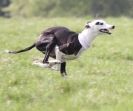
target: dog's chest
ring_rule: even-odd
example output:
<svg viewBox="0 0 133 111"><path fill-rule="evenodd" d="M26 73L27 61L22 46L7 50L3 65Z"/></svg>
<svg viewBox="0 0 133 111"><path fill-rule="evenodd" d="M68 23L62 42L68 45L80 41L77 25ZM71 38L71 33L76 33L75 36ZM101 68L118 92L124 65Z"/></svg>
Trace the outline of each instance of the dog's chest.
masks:
<svg viewBox="0 0 133 111"><path fill-rule="evenodd" d="M67 61L65 60L73 60L79 57L84 50L82 47L76 55L74 54L69 55L65 54L64 53L60 51L58 47L56 47L55 51L56 55L56 59L61 60L65 61L63 60Z"/></svg>

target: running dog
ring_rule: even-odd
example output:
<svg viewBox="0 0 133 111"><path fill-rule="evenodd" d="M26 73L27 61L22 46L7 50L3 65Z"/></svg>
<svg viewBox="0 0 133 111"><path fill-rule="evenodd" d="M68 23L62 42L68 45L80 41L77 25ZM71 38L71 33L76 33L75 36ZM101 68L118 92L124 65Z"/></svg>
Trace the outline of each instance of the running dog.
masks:
<svg viewBox="0 0 133 111"><path fill-rule="evenodd" d="M15 54L23 52L30 50L35 47L44 54L45 54L45 56L42 62L34 62L34 64L39 66L42 67L51 67L57 64L61 66L60 67L59 69L62 76L66 76L67 75L66 68L66 61L68 60L72 60L77 58L85 51L91 46L92 42L98 35L105 34L111 34L110 30L115 29L115 26L113 25L108 24L103 20L94 20L90 22L87 22L84 29L81 33L77 33L72 31L65 27L52 27L47 29L41 33L38 40L29 47L26 48L22 50L16 51L8 51L8 53L13 54ZM50 61L49 58L50 57L54 58L54 60Z"/></svg>

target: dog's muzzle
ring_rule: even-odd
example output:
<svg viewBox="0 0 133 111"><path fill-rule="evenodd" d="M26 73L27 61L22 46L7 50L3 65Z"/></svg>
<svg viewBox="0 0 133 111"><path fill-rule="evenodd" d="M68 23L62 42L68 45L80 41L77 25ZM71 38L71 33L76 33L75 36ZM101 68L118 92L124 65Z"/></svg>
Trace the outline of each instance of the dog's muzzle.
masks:
<svg viewBox="0 0 133 111"><path fill-rule="evenodd" d="M113 26L107 29L105 28L103 29L98 30L103 33L112 34L110 31L110 30L115 29L115 26Z"/></svg>

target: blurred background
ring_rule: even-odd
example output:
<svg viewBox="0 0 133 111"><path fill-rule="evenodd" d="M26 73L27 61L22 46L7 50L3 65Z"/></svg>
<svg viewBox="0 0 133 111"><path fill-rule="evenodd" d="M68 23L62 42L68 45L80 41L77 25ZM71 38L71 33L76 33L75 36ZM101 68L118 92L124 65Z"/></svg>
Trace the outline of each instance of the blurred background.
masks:
<svg viewBox="0 0 133 111"><path fill-rule="evenodd" d="M110 16L115 17L124 16L133 17L133 0L0 0L0 16L9 17L19 16L26 17L36 17L34 16L41 17L56 17L72 16L81 17L88 16L88 15L93 17L98 16L102 17L106 17Z"/></svg>

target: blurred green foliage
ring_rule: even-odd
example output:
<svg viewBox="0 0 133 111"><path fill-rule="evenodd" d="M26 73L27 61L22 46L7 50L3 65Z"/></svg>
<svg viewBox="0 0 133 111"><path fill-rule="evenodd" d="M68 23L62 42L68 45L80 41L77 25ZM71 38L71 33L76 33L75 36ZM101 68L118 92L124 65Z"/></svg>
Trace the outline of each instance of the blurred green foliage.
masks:
<svg viewBox="0 0 133 111"><path fill-rule="evenodd" d="M126 16L133 17L133 0L10 0L11 2L10 6L5 9L7 11L9 11L11 16L25 16L23 17L38 16L48 17L55 16L89 16L87 15L96 16L100 16L104 17L109 16ZM3 1L10 1L8 0L0 0Z"/></svg>

